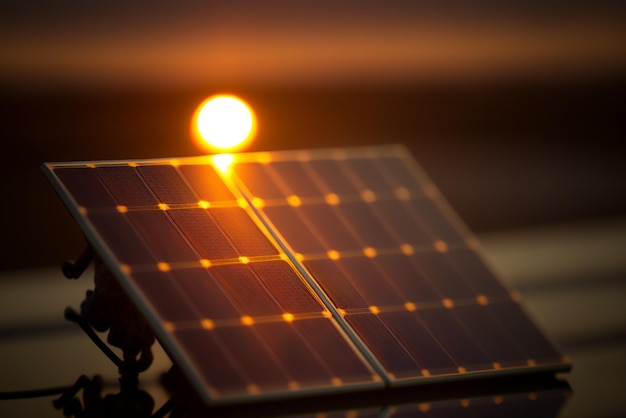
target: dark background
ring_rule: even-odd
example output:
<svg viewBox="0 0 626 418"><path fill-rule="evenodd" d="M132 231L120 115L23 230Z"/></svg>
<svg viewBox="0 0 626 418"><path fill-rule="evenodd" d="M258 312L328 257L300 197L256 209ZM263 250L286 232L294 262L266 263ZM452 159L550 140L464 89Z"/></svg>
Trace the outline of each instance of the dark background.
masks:
<svg viewBox="0 0 626 418"><path fill-rule="evenodd" d="M624 161L626 70L626 7L617 2L509 2L498 5L449 1L427 6L415 1L290 1L263 2L189 2L184 5L155 2L63 2L4 2L0 7L0 103L2 158L0 169L2 251L0 255L0 270L56 264L79 253L85 241L39 168L43 162L102 159L128 159L198 155L188 136L189 121L196 106L206 97L224 91L242 96L257 111L260 132L252 150L266 150L404 142L471 229L478 233L626 215L626 171Z"/></svg>

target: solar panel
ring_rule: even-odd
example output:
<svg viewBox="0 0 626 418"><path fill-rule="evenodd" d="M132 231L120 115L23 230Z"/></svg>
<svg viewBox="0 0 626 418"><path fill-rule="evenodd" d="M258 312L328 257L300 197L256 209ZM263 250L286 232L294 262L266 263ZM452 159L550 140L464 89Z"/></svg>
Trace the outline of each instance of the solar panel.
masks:
<svg viewBox="0 0 626 418"><path fill-rule="evenodd" d="M477 242L452 211L403 146L382 146L364 148L289 151L153 160L46 164L43 168L90 241L143 313L175 363L179 365L205 401L214 403L283 398L495 375L566 370L570 365L520 308L518 295L504 287L480 257Z"/></svg>

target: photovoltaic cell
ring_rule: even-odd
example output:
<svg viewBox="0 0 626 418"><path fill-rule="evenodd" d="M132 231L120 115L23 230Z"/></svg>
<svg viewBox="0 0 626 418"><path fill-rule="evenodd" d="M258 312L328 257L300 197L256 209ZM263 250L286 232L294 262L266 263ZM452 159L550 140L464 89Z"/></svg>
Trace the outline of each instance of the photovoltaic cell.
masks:
<svg viewBox="0 0 626 418"><path fill-rule="evenodd" d="M157 260L150 250L146 247L145 243L123 214L119 213L105 212L96 212L86 214L86 220L97 232L99 239L106 243L118 263L122 265L157 265Z"/></svg>
<svg viewBox="0 0 626 418"><path fill-rule="evenodd" d="M189 187L181 176L178 170L173 165L148 165L146 166L137 166L136 170L138 174L152 192L157 198L160 203L169 204L194 204L200 200L195 192Z"/></svg>
<svg viewBox="0 0 626 418"><path fill-rule="evenodd" d="M113 166L111 167L105 167L92 169L113 196L117 203L129 207L133 207L156 206L159 202L154 194L148 188L139 175L137 175L137 170L129 166Z"/></svg>
<svg viewBox="0 0 626 418"><path fill-rule="evenodd" d="M420 366L421 370L428 370L434 374L451 374L457 372L457 368L454 360L448 351L444 350L440 341L435 338L435 337L415 313L403 311L387 312L379 314L379 317L386 327L398 340L407 350L410 355Z"/></svg>
<svg viewBox="0 0 626 418"><path fill-rule="evenodd" d="M194 208L171 211L170 216L173 221L196 251L198 255L201 259L213 260L237 258L240 254L231 240L217 222L215 218L208 209Z"/></svg>
<svg viewBox="0 0 626 418"><path fill-rule="evenodd" d="M180 172L183 174L189 185L193 188L200 199L207 202L213 202L234 201L235 197L221 179L216 171L210 166L196 164L194 165L185 165L179 167Z"/></svg>
<svg viewBox="0 0 626 418"><path fill-rule="evenodd" d="M460 223L403 147L374 147L370 148L245 154L234 155L230 168L215 164L212 158L49 164L44 169L93 245L151 323L163 345L208 403L296 396L492 375L566 369L568 364L519 307L517 295L504 287L479 256L475 240Z"/></svg>

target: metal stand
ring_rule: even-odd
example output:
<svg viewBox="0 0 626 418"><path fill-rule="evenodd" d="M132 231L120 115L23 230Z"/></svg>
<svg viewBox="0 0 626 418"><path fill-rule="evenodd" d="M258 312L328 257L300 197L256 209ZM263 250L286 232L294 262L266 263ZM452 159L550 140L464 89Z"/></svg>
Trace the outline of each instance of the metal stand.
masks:
<svg viewBox="0 0 626 418"><path fill-rule="evenodd" d="M98 375L91 379L83 375L60 397L53 402L55 408L63 410L65 416L78 418L89 417L162 417L172 409L169 401L152 416L154 401L148 393L138 388L138 375L150 366L153 360L151 347L156 339L146 322L128 298L104 262L97 255L89 245L76 261L68 261L62 264L63 274L69 279L78 279L94 259L94 290L87 291L85 300L81 304L80 313L68 307L65 311L65 318L77 324L102 352L118 367L120 387L119 393L102 397L102 380ZM123 354L122 358L116 355L107 344L95 332L108 332L107 341L109 345L120 348ZM82 403L76 396L83 389Z"/></svg>

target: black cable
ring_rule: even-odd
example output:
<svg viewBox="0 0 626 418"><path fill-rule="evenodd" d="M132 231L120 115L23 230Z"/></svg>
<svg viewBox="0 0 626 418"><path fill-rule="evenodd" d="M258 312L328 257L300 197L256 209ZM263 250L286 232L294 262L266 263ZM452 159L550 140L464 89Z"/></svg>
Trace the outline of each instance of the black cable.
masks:
<svg viewBox="0 0 626 418"><path fill-rule="evenodd" d="M84 318L70 307L67 307L64 313L66 319L75 323L78 324L85 333L100 350L115 364L118 368L123 366L123 361L100 339L95 332Z"/></svg>
<svg viewBox="0 0 626 418"><path fill-rule="evenodd" d="M17 391L7 392L0 392L0 400L11 400L31 398L50 396L62 394L70 388L70 386L57 386L59 387L42 388L38 389Z"/></svg>

